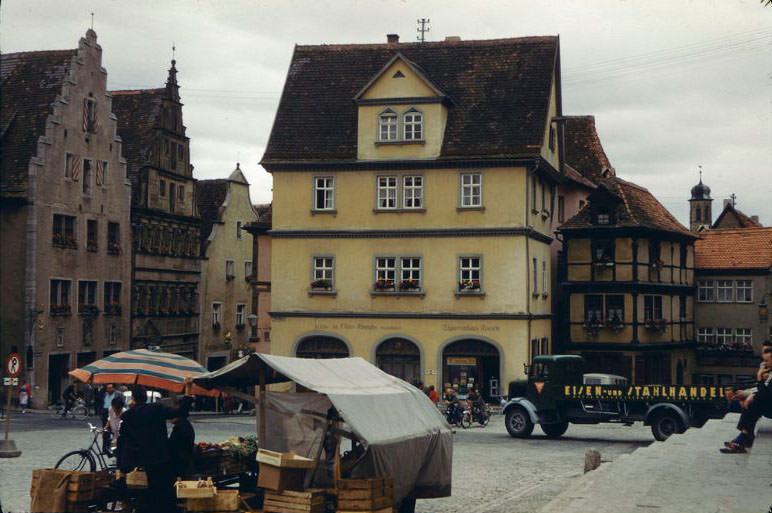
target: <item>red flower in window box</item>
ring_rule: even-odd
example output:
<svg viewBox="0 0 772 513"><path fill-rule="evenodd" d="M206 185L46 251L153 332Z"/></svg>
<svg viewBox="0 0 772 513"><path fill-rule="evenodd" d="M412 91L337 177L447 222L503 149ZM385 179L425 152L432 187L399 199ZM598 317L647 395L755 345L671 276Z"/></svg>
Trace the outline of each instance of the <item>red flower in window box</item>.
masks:
<svg viewBox="0 0 772 513"><path fill-rule="evenodd" d="M394 280L378 279L374 284L374 289L377 291L394 290L395 286Z"/></svg>
<svg viewBox="0 0 772 513"><path fill-rule="evenodd" d="M467 280L461 280L459 283L459 291L480 291L480 279L469 279Z"/></svg>

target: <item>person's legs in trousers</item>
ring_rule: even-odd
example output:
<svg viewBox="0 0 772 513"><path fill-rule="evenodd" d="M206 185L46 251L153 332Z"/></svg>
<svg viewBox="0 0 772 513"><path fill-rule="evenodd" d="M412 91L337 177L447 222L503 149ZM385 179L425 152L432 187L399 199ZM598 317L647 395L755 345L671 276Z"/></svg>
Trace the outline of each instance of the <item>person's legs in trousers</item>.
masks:
<svg viewBox="0 0 772 513"><path fill-rule="evenodd" d="M757 399L752 402L747 409L742 410L737 426L740 433L734 440L725 444L726 448L720 450L724 453L744 453L752 447L755 438L754 434L757 422L763 415L772 419L772 409L767 405L763 404L763 401Z"/></svg>
<svg viewBox="0 0 772 513"><path fill-rule="evenodd" d="M145 495L145 500L141 511L147 513L176 513L176 498L174 490L174 478L168 463L161 463L159 464L148 465L145 469L148 479L148 489Z"/></svg>

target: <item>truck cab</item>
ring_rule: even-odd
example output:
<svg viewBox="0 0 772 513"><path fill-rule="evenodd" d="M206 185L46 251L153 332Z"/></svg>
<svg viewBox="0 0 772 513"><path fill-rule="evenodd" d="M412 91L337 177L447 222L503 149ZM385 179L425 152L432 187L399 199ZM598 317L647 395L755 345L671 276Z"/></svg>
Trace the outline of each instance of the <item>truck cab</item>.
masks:
<svg viewBox="0 0 772 513"><path fill-rule="evenodd" d="M726 411L726 402L719 387L676 385L629 385L625 377L606 374L584 374L584 359L577 355L536 356L526 369L527 379L510 382L508 400L503 409L507 430L512 437L529 437L537 423L549 438L556 438L565 433L569 424L593 424L613 422L629 425L638 420L650 425L656 440L663 440L675 433L683 432L690 426L700 427L710 418L722 418Z"/></svg>

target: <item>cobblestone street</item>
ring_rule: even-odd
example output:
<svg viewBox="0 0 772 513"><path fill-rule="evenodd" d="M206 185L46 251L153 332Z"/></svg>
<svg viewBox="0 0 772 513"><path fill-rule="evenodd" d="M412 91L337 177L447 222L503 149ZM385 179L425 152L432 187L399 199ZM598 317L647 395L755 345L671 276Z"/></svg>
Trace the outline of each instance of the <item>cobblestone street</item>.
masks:
<svg viewBox="0 0 772 513"><path fill-rule="evenodd" d="M548 440L536 429L532 438L527 440L516 440L509 437L505 430L502 416L493 417L489 426L456 431L454 443L453 480L453 496L449 498L419 501L417 511L423 513L533 512L538 510L564 489L572 478L582 475L585 451L592 448L600 451L605 462L653 442L649 429L639 425L630 427L608 424L593 426L572 426L561 440ZM52 467L58 458L68 451L89 445L90 440L86 424L75 421L54 419L43 413L31 413L13 418L11 436L23 452L19 459L0 460L0 495L5 512L27 511L29 504L29 485L33 468ZM197 441L220 441L230 436L254 433L254 417L201 417L197 416L193 419Z"/></svg>

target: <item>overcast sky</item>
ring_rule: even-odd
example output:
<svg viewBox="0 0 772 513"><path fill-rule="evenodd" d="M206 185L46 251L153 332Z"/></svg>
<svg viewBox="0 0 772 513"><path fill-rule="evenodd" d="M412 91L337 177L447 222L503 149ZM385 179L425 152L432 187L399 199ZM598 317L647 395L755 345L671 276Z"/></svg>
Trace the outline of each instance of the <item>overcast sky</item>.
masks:
<svg viewBox="0 0 772 513"><path fill-rule="evenodd" d="M682 222L687 223L689 189L698 181L697 165L703 165L705 182L713 189L715 217L724 198L735 192L739 209L750 215L759 214L763 223L772 226L772 7L763 8L758 0L666 1L430 0L130 0L4 0L0 9L0 49L5 52L73 48L89 26L92 10L110 89L158 87L164 84L174 42L186 124L191 141L191 154L197 178L227 177L238 160L252 186L253 203L271 201L271 178L259 165L271 127L294 44L385 42L385 33L399 33L403 42L416 40L416 18L431 19L427 40L441 40L449 34L474 39L560 34L564 114L594 114L603 145L619 176L649 188Z"/></svg>

